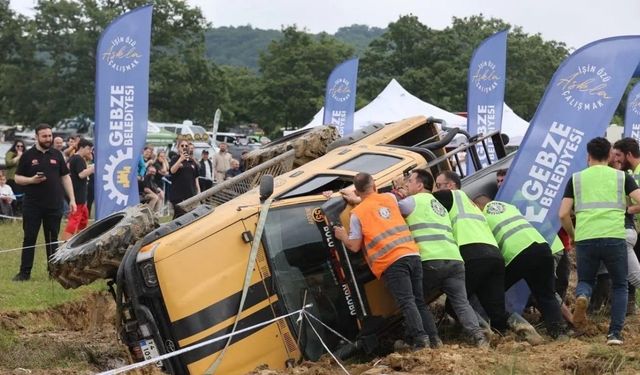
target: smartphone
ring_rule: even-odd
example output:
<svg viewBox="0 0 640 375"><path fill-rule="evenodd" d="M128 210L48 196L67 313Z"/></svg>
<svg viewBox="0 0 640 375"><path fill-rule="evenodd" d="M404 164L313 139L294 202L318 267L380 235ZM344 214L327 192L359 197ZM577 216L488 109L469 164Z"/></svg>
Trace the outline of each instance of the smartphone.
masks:
<svg viewBox="0 0 640 375"><path fill-rule="evenodd" d="M44 173L42 172L36 172L36 176L41 177L45 176L44 175Z"/></svg>

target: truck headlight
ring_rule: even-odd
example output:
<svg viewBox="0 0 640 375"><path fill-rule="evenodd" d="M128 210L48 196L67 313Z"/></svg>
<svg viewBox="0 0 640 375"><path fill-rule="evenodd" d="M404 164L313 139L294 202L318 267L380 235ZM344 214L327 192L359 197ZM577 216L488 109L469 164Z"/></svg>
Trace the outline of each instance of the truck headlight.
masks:
<svg viewBox="0 0 640 375"><path fill-rule="evenodd" d="M146 286L150 288L154 288L158 286L158 280L153 262L151 261L146 261L139 264L140 270L142 274L143 280Z"/></svg>

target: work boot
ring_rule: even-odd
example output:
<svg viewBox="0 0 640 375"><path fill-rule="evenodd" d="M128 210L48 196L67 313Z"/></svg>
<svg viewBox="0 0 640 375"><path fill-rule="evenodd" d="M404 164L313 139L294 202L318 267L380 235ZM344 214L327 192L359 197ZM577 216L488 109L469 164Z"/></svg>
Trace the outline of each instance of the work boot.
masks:
<svg viewBox="0 0 640 375"><path fill-rule="evenodd" d="M589 300L585 295L581 295L576 298L574 310L572 319L574 327L578 329L582 329L586 326L587 322L587 310L589 306Z"/></svg>
<svg viewBox="0 0 640 375"><path fill-rule="evenodd" d="M552 326L547 329L549 336L556 341L565 342L565 341L569 341L570 337L566 326L563 321L562 323L558 323L552 324Z"/></svg>
<svg viewBox="0 0 640 375"><path fill-rule="evenodd" d="M588 312L590 314L594 314L600 311L604 306L608 305L610 297L611 284L611 280L608 274L602 274L598 275L596 284L593 288L589 305Z"/></svg>
<svg viewBox="0 0 640 375"><path fill-rule="evenodd" d="M413 348L411 348L415 351L416 351L431 347L430 346L430 340L428 336L423 336L425 337L416 337L414 340Z"/></svg>
<svg viewBox="0 0 640 375"><path fill-rule="evenodd" d="M475 337L474 336L473 342L474 346L478 348L489 348L490 346L490 344L486 337L485 338L484 334L480 334Z"/></svg>
<svg viewBox="0 0 640 375"><path fill-rule="evenodd" d="M403 352L408 351L412 349L412 346L405 341L400 339L394 342L394 351L397 352Z"/></svg>
<svg viewBox="0 0 640 375"><path fill-rule="evenodd" d="M526 341L533 346L541 344L545 341L544 340L530 323L520 315L516 313L512 313L507 320L507 324L515 333Z"/></svg>
<svg viewBox="0 0 640 375"><path fill-rule="evenodd" d="M12 279L12 281L21 282L30 280L30 276L29 274L17 273Z"/></svg>
<svg viewBox="0 0 640 375"><path fill-rule="evenodd" d="M630 288L629 291L628 297L628 301L626 313L627 316L635 315L636 313L636 297L635 288Z"/></svg>
<svg viewBox="0 0 640 375"><path fill-rule="evenodd" d="M442 347L443 346L443 342L442 341L438 335L434 335L436 336L430 336L429 339L429 345L431 349L437 349Z"/></svg>

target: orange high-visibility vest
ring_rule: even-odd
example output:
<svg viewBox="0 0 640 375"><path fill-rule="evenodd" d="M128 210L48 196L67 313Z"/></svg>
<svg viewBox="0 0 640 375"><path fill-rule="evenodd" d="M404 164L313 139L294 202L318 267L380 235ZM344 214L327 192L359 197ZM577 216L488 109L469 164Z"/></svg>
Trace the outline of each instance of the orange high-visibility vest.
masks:
<svg viewBox="0 0 640 375"><path fill-rule="evenodd" d="M363 200L352 212L361 222L365 257L374 275L379 278L388 267L401 257L409 255L419 255L418 248L413 240L409 229L401 214L396 201L391 195L374 193Z"/></svg>

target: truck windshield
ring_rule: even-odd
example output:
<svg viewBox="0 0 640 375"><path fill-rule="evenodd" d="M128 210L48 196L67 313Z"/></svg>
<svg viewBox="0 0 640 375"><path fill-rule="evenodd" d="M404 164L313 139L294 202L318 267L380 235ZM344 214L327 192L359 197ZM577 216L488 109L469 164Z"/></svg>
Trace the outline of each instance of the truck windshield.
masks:
<svg viewBox="0 0 640 375"><path fill-rule="evenodd" d="M263 241L271 266L276 289L280 298L288 312L299 310L305 304L313 304L309 310L312 314L330 327L349 339L354 339L358 331L355 306L355 296L352 297L343 271L334 250L326 245L325 235L331 230L324 224L319 208L322 202L273 209L269 212L265 227ZM325 352L318 338L305 320L301 328L295 320L297 315L290 320L291 325L299 338L301 348L307 359L316 360ZM331 351L340 345L340 339L320 324L311 319L312 323Z"/></svg>

